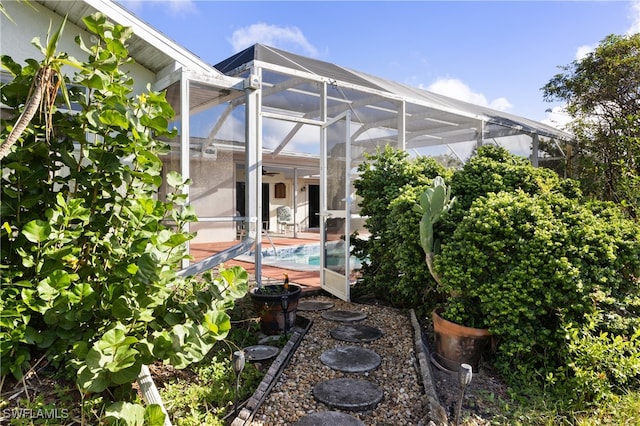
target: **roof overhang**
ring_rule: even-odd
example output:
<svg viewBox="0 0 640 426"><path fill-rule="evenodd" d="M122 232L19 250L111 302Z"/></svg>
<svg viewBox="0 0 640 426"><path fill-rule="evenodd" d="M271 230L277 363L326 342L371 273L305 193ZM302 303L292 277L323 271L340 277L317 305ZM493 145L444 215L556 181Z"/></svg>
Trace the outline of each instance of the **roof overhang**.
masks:
<svg viewBox="0 0 640 426"><path fill-rule="evenodd" d="M224 75L213 67L191 52L178 44L140 19L123 7L115 2L107 0L79 0L75 1L45 0L35 0L41 5L61 16L67 16L68 20L86 31L83 18L96 12L100 12L107 16L109 20L121 25L132 28L133 35L128 44L129 54L137 63L153 72L158 80L170 78L171 74L180 69L190 73L194 78L201 77L210 84L229 88L233 87L242 88L242 80Z"/></svg>

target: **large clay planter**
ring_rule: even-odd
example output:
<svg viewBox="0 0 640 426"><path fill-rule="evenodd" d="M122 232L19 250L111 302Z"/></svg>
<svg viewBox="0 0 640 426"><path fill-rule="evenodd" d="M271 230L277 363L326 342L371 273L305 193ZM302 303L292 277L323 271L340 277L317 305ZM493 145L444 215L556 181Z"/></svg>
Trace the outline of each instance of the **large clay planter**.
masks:
<svg viewBox="0 0 640 426"><path fill-rule="evenodd" d="M443 311L441 307L432 312L435 338L435 349L434 358L441 366L450 371L458 372L461 364L465 363L471 365L475 373L477 371L482 354L488 347L492 336L487 329L481 329L462 326L442 318L439 314Z"/></svg>
<svg viewBox="0 0 640 426"><path fill-rule="evenodd" d="M288 306L286 312L286 332L290 331L294 327L298 302L302 289L299 285L289 284L288 291L285 292L284 285L280 284L278 285L267 285L260 288L255 288L250 291L250 296L253 302L254 309L260 317L260 323L261 331L268 335L275 335L285 333L285 313L282 307L282 298L286 297L288 301Z"/></svg>

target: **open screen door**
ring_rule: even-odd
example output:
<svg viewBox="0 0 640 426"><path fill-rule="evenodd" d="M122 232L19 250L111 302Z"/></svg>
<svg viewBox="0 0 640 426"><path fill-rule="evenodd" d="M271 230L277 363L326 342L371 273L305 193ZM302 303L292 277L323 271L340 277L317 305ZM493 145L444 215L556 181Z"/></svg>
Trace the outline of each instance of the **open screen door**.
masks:
<svg viewBox="0 0 640 426"><path fill-rule="evenodd" d="M351 183L350 170L351 157L350 136L350 111L346 111L333 119L321 128L322 145L321 150L320 220L321 248L321 284L323 289L336 296L346 301L350 301L350 282L349 278L351 273L349 236L351 232L351 205L353 198L350 194Z"/></svg>

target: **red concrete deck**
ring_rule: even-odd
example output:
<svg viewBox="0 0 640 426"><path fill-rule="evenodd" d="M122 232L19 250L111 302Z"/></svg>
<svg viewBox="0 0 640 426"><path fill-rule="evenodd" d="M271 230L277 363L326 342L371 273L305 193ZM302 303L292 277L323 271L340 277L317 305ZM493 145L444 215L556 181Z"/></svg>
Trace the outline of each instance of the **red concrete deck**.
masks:
<svg viewBox="0 0 640 426"><path fill-rule="evenodd" d="M320 289L320 271L299 271L266 265L262 265L262 282L266 284L271 280L283 280L283 273L287 273L291 282L298 284L303 286L303 292L312 291ZM236 241L228 241L230 242L208 243L195 243L190 245L190 251L195 263L199 261L239 243ZM308 244L319 244L319 235L312 233L298 233L298 238L287 237L279 235L270 234L271 239L276 247L294 246ZM244 267L250 274L255 275L255 265L250 262L246 262L233 259L224 263L228 266L237 265ZM270 245L269 241L263 237L263 246Z"/></svg>

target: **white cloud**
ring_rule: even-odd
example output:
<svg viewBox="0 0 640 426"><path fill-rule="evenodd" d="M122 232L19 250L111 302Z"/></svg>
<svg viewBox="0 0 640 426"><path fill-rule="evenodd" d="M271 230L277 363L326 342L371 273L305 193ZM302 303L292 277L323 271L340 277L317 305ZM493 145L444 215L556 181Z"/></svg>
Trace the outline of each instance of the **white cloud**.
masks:
<svg viewBox="0 0 640 426"><path fill-rule="evenodd" d="M576 50L575 58L578 62L579 61L586 57L589 53L593 52L597 46L597 44L595 45L585 45L579 46Z"/></svg>
<svg viewBox="0 0 640 426"><path fill-rule="evenodd" d="M442 78L437 80L428 87L427 90L457 99L478 105L485 106L502 111L506 111L512 108L512 104L504 97L497 98L489 102L486 97L481 93L475 92L463 82L457 79L446 78Z"/></svg>
<svg viewBox="0 0 640 426"><path fill-rule="evenodd" d="M233 32L230 42L235 52L240 51L256 43L259 43L287 50L300 52L305 55L315 57L318 55L318 51L306 38L300 29L296 27L283 27L262 23L257 23L246 27L241 28Z"/></svg>
<svg viewBox="0 0 640 426"><path fill-rule="evenodd" d="M561 130L565 130L567 125L571 120L570 115L566 112L565 105L561 105L559 106L554 106L551 110L547 110L547 118L540 121L543 123L552 126Z"/></svg>
<svg viewBox="0 0 640 426"><path fill-rule="evenodd" d="M631 27L627 30L627 34L630 35L637 33L640 33L640 0L634 0L631 4L631 11L630 15L632 22Z"/></svg>
<svg viewBox="0 0 640 426"><path fill-rule="evenodd" d="M489 106L494 109L502 111L507 111L512 108L512 104L508 101L508 99L504 97L500 97L490 102Z"/></svg>

